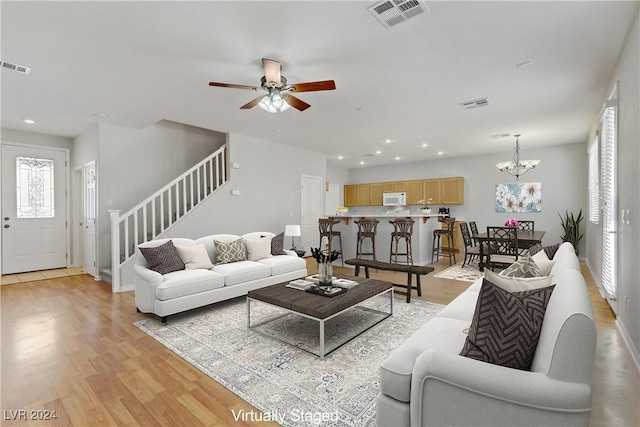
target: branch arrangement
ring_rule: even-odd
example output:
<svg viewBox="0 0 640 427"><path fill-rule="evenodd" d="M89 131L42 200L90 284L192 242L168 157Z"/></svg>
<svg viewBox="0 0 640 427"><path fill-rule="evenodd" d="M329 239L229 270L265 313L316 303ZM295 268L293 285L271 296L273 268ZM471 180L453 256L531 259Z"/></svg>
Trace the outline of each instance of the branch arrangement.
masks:
<svg viewBox="0 0 640 427"><path fill-rule="evenodd" d="M313 257L315 258L318 263L330 263L336 260L340 255L340 251L334 250L330 253L320 250L320 248L311 248L311 252Z"/></svg>

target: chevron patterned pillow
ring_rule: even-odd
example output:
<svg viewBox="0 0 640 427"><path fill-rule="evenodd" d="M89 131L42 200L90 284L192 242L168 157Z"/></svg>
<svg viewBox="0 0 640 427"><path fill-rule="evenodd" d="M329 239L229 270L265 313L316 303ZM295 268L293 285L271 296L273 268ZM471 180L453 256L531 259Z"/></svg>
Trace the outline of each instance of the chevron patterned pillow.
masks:
<svg viewBox="0 0 640 427"><path fill-rule="evenodd" d="M216 255L216 263L221 264L235 262L240 261L244 261L247 259L246 256L244 242L242 237L236 240L229 243L214 240Z"/></svg>
<svg viewBox="0 0 640 427"><path fill-rule="evenodd" d="M463 348L460 355L489 363L522 370L529 370L535 353L547 305L553 290L554 286L539 289L510 293L484 279L478 298L470 329Z"/></svg>
<svg viewBox="0 0 640 427"><path fill-rule="evenodd" d="M140 247L139 249L149 265L150 269L163 275L171 272L185 269L185 265L171 239L169 241L161 245L154 247Z"/></svg>

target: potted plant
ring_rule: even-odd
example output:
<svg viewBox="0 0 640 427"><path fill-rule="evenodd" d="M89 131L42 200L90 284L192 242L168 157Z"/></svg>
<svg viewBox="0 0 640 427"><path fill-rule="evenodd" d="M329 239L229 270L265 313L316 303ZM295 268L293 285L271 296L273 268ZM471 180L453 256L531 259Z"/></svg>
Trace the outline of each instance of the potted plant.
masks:
<svg viewBox="0 0 640 427"><path fill-rule="evenodd" d="M580 241L584 235L580 231L580 223L584 218L582 215L582 209L580 209L579 213L576 218L572 212L565 211L565 215L564 217L558 213L560 217L562 226L564 233L562 237L562 242L570 242L574 247L577 256L579 252L578 246Z"/></svg>
<svg viewBox="0 0 640 427"><path fill-rule="evenodd" d="M424 199L419 200L418 203L423 204L425 205L420 209L423 214L431 214L431 209L429 205L431 204L433 199L431 198L430 198L425 201Z"/></svg>

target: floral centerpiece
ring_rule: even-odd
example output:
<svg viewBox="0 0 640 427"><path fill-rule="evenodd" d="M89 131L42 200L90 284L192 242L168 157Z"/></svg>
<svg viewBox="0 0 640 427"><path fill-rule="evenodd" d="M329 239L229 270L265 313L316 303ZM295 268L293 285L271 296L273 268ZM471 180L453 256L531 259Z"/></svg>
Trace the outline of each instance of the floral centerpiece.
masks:
<svg viewBox="0 0 640 427"><path fill-rule="evenodd" d="M430 204L431 204L433 199L431 198L430 198L425 201L425 199L418 200L418 203L425 205L421 208L421 212L425 214L430 214L431 212Z"/></svg>
<svg viewBox="0 0 640 427"><path fill-rule="evenodd" d="M512 227L517 228L519 225L519 223L517 219L515 218L511 218L506 221L505 224L506 227Z"/></svg>

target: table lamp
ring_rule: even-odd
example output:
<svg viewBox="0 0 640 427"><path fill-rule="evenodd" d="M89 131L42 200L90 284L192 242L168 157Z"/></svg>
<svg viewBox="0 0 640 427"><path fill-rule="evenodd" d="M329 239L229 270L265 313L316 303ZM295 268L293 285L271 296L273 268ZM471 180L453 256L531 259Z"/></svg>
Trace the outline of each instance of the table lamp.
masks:
<svg viewBox="0 0 640 427"><path fill-rule="evenodd" d="M295 237L297 236L301 236L301 229L300 225L286 225L285 228L285 236L291 236L292 238L292 244L290 249L294 251L296 251L297 250L295 246Z"/></svg>

